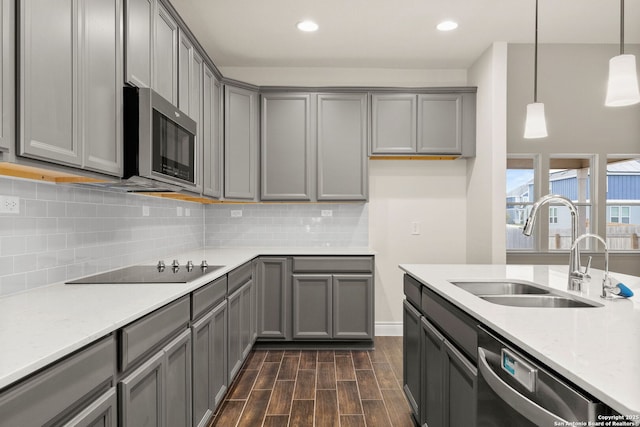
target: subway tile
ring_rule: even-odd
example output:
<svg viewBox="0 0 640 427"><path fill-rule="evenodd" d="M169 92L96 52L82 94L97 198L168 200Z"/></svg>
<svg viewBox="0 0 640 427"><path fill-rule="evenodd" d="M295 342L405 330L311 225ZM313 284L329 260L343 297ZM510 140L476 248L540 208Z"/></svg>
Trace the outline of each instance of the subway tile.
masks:
<svg viewBox="0 0 640 427"><path fill-rule="evenodd" d="M44 183L36 183L36 196L38 200L48 201L49 200L57 200L57 189L54 184Z"/></svg>
<svg viewBox="0 0 640 427"><path fill-rule="evenodd" d="M26 273L21 273L19 274L14 274L2 277L2 294L5 295L26 290Z"/></svg>
<svg viewBox="0 0 640 427"><path fill-rule="evenodd" d="M0 257L0 277L5 275L9 275L14 273L14 257L10 256L2 256L4 257Z"/></svg>
<svg viewBox="0 0 640 427"><path fill-rule="evenodd" d="M35 182L24 180L20 180L18 179L13 182L13 195L17 196L21 198L32 199L37 199L37 187Z"/></svg>
<svg viewBox="0 0 640 427"><path fill-rule="evenodd" d="M0 255L4 256L11 255L17 255L24 254L26 250L26 240L25 236L7 236L0 238Z"/></svg>
<svg viewBox="0 0 640 427"><path fill-rule="evenodd" d="M47 270L35 270L37 271L26 272L26 288L31 289L48 285L47 278Z"/></svg>
<svg viewBox="0 0 640 427"><path fill-rule="evenodd" d="M38 217L47 217L47 202L39 200L25 200L25 216L37 218Z"/></svg>

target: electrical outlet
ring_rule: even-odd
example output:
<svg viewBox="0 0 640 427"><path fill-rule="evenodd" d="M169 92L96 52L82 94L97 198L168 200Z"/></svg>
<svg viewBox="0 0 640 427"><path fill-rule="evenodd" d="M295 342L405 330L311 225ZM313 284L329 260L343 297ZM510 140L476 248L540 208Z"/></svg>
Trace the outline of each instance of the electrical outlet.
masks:
<svg viewBox="0 0 640 427"><path fill-rule="evenodd" d="M149 206L142 205L142 216L146 217L150 215L150 210Z"/></svg>
<svg viewBox="0 0 640 427"><path fill-rule="evenodd" d="M231 217L236 218L242 217L242 210L232 210L230 211Z"/></svg>
<svg viewBox="0 0 640 427"><path fill-rule="evenodd" d="M186 217L190 217L191 216L191 212L190 208L185 208L185 215Z"/></svg>
<svg viewBox="0 0 640 427"><path fill-rule="evenodd" d="M177 206L177 215L178 217L182 217L183 215L183 207L181 206Z"/></svg>
<svg viewBox="0 0 640 427"><path fill-rule="evenodd" d="M332 217L333 215L333 211L331 210L321 210L321 216L324 217Z"/></svg>
<svg viewBox="0 0 640 427"><path fill-rule="evenodd" d="M19 197L7 196L0 196L0 213L19 214L20 210L20 201Z"/></svg>

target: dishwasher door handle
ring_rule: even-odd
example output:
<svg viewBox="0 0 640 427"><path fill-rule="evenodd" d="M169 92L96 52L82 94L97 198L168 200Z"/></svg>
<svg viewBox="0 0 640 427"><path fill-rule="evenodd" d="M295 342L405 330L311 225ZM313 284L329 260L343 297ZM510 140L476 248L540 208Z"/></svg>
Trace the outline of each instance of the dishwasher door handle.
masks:
<svg viewBox="0 0 640 427"><path fill-rule="evenodd" d="M535 424L538 425L554 425L554 422L564 423L562 425L568 425L567 421L532 401L510 386L497 375L490 366L486 357L485 349L478 347L478 368L481 375L491 389L506 403L519 413Z"/></svg>

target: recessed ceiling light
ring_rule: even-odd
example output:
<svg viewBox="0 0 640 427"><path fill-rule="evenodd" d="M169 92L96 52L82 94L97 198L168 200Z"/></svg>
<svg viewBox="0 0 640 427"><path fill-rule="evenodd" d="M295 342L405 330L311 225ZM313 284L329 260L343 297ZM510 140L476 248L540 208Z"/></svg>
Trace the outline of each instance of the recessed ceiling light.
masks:
<svg viewBox="0 0 640 427"><path fill-rule="evenodd" d="M315 22L308 20L303 20L305 21L298 22L296 26L300 31L309 32L313 32L318 30L319 26Z"/></svg>
<svg viewBox="0 0 640 427"><path fill-rule="evenodd" d="M455 29L459 26L456 22L452 21L443 21L437 25L437 29L441 31L450 31Z"/></svg>

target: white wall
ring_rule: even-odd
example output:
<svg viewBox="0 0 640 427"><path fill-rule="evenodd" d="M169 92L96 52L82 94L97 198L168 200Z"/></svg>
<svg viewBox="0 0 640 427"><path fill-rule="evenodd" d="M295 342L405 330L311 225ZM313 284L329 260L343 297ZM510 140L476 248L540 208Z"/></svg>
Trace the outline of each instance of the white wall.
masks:
<svg viewBox="0 0 640 427"><path fill-rule="evenodd" d="M369 160L370 189L369 218L369 244L376 252L376 279L375 311L376 325L402 323L402 307L403 291L402 272L397 265L403 263L464 263L466 259L467 232L466 225L467 208L466 193L466 160L436 161ZM412 235L412 222L418 222L421 235Z"/></svg>
<svg viewBox="0 0 640 427"><path fill-rule="evenodd" d="M507 47L506 43L493 43L469 69L469 84L478 86L477 101L476 157L468 161L468 176L467 199L468 206L467 227L467 263L506 263L505 231L506 145Z"/></svg>

